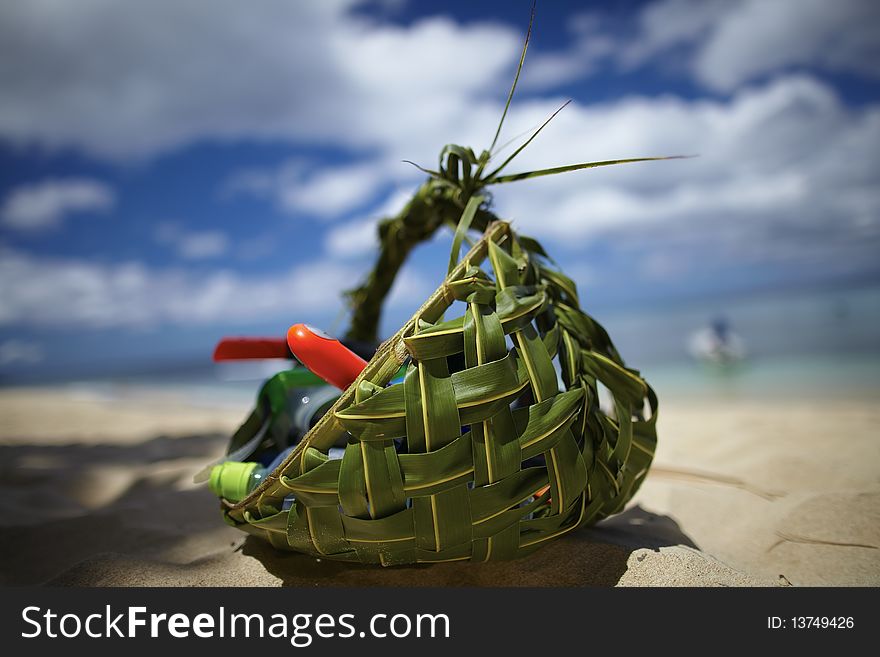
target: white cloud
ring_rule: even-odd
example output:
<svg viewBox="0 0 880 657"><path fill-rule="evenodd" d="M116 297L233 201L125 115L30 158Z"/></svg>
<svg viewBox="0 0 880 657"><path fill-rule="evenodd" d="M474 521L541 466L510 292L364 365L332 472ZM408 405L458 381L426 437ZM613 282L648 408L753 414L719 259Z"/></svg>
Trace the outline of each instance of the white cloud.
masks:
<svg viewBox="0 0 880 657"><path fill-rule="evenodd" d="M210 259L224 255L230 250L230 241L226 234L217 230L195 231L186 231L177 224L165 222L158 225L155 234L156 239L159 243L170 245L181 258L188 260Z"/></svg>
<svg viewBox="0 0 880 657"><path fill-rule="evenodd" d="M343 258L362 255L376 250L378 246L377 229L377 221L373 218L366 218L344 223L331 229L325 237L325 250L332 255Z"/></svg>
<svg viewBox="0 0 880 657"><path fill-rule="evenodd" d="M105 212L114 206L115 196L111 188L99 181L82 178L50 179L13 188L6 197L0 210L3 225L12 229L24 231L40 231L58 226L66 215L74 213L96 213Z"/></svg>
<svg viewBox="0 0 880 657"><path fill-rule="evenodd" d="M297 311L330 309L340 304L338 293L350 284L352 272L328 263L310 263L273 276L243 276L233 271L219 270L207 275L198 275L177 269L155 270L136 262L108 265L69 259L61 260L34 257L7 249L0 260L0 325L73 326L107 327L148 325L161 323L196 324L223 320L232 321L252 319L254 315L289 316Z"/></svg>
<svg viewBox="0 0 880 657"><path fill-rule="evenodd" d="M510 212L523 219L518 224L543 237L548 236L560 242L573 238L581 239L597 233L623 233L633 226L657 229L668 224L672 220L708 218L702 221L709 226L714 220L711 215L726 217L757 215L762 219L777 212L796 209L809 199L806 182L797 173L766 178L750 177L694 184L684 181L663 192L641 192L625 184L599 186L591 190L575 191L553 198L549 193L531 194L532 200L524 206L516 207L512 201ZM539 218L548 215L553 217L549 222ZM512 195L520 200L525 192Z"/></svg>
<svg viewBox="0 0 880 657"><path fill-rule="evenodd" d="M827 265L844 253L853 266L868 266L880 235L880 107L847 108L829 85L807 75L792 75L740 90L729 99L683 99L671 95L652 98L634 96L591 106L572 104L509 166L512 172L576 162L648 155L699 153L691 160L634 164L571 173L496 187L493 191L498 215L515 221L522 230L545 241L570 267L578 264L574 255L591 239L606 238L613 244L639 243L650 251L667 248L670 239L688 238L690 247L733 259L781 263L799 249L814 262L824 250ZM403 196L367 216L332 227L325 235L325 249L336 257L353 257L370 252L375 244L373 233L376 219L398 210L405 200ZM509 117L510 132L535 124L557 107L561 99L550 98L515 102ZM786 249L768 246L785 241ZM683 260L680 268L694 265Z"/></svg>
<svg viewBox="0 0 880 657"><path fill-rule="evenodd" d="M40 344L31 341L18 339L10 339L0 343L0 366L7 366L17 364L22 364L26 365L40 362L44 360L45 356L44 350Z"/></svg>
<svg viewBox="0 0 880 657"><path fill-rule="evenodd" d="M616 20L609 14L576 15L571 20L572 44L567 50L539 52L534 58L535 69L526 72L527 85L537 88L551 88L561 83L588 77L601 67L616 64L626 70L647 65L673 66L684 70L708 88L728 92L745 83L769 74L786 73L793 67L816 67L829 71L840 71L875 78L880 77L880 5L872 0L659 0L647 4L631 21Z"/></svg>
<svg viewBox="0 0 880 657"><path fill-rule="evenodd" d="M155 1L122 7L99 0L83 0L75 5L61 0L33 0L26 3L4 3L0 9L0 56L14 65L0 67L0 86L5 92L0 111L0 136L10 142L55 148L73 147L97 156L122 159L150 156L203 140L274 139L343 144L353 148L403 151L411 158L423 159L435 153L438 133L458 140L468 122L481 115L478 105L504 81L521 39L515 29L486 24L459 25L438 16L408 26L382 25L349 14L350 0L307 3L267 0L256 6L231 0L204 2ZM450 55L467 66L451 65Z"/></svg>
<svg viewBox="0 0 880 657"><path fill-rule="evenodd" d="M376 188L383 178L382 174L376 167L369 164L363 164L335 168L327 171L320 171L308 177L300 184L295 184L280 191L281 202L286 208L302 210L323 217L332 217L355 209L367 202L376 194Z"/></svg>
<svg viewBox="0 0 880 657"><path fill-rule="evenodd" d="M314 260L283 271L269 274L247 275L231 270L218 270L205 274L175 268L155 269L138 262L107 264L79 260L38 257L7 248L0 251L0 326L72 327L137 327L163 324L196 325L220 322L246 322L258 317L262 319L313 316L317 313L336 313L343 306L342 293L361 278L363 270L332 260ZM414 273L389 301L390 305L411 303L414 296L423 292L420 280Z"/></svg>
<svg viewBox="0 0 880 657"><path fill-rule="evenodd" d="M794 66L819 66L828 70L849 72L880 78L880 5L873 0L776 0L772 3L761 0L747 0L724 12L698 53L694 68L698 78L710 86L728 91L757 76ZM691 2L689 8L694 9L700 2Z"/></svg>
<svg viewBox="0 0 880 657"><path fill-rule="evenodd" d="M186 234L181 240L179 247L179 251L182 257L189 259L198 259L218 257L226 253L229 247L229 241L226 235L219 231L203 231Z"/></svg>
<svg viewBox="0 0 880 657"><path fill-rule="evenodd" d="M549 89L569 81L583 78L595 73L602 62L612 55L618 45L615 40L604 31L604 22L601 15L596 13L585 13L572 16L568 26L572 36L572 45L564 51L555 52L543 50L532 46L528 59L528 63L521 75L520 83L524 90L536 90Z"/></svg>
<svg viewBox="0 0 880 657"><path fill-rule="evenodd" d="M615 102L585 107L572 104L521 156L511 170L516 171L582 161L693 152L701 155L691 160L635 164L577 172L500 186L494 190L499 215L514 219L521 229L573 253L589 239L599 237L644 243L681 234L699 237L703 247L774 260L774 249L755 250L754 243L788 241L825 250L829 263L849 244L861 244L863 265L880 237L880 107L846 108L828 86L807 76L792 76L736 93L731 100L687 100L671 97L652 99L634 97ZM510 117L514 124L527 124L550 111L556 100L518 104Z"/></svg>
<svg viewBox="0 0 880 657"><path fill-rule="evenodd" d="M720 22L740 5L742 0L660 0L647 4L635 20L635 33L619 44L620 49L617 55L624 67L629 68L643 64L656 57L658 53L683 45L692 45L700 41L713 31Z"/></svg>
<svg viewBox="0 0 880 657"><path fill-rule="evenodd" d="M411 199L416 188L399 188L376 210L363 217L334 226L326 233L324 243L325 251L334 257L345 258L361 256L376 253L378 246L377 224L380 219L393 216L401 212L407 202Z"/></svg>
<svg viewBox="0 0 880 657"><path fill-rule="evenodd" d="M280 209L293 214L305 214L322 219L332 219L363 207L373 201L381 187L394 177L414 177L413 172L397 164L377 159L361 163L316 169L301 160L288 161L273 169L252 169L235 173L224 186L226 194L248 193L261 198L273 200Z"/></svg>

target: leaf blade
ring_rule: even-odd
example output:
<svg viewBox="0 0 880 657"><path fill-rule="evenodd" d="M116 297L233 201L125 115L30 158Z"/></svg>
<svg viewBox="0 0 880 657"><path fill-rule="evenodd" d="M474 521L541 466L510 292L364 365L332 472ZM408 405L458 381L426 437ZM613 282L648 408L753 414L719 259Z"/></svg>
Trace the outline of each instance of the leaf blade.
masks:
<svg viewBox="0 0 880 657"><path fill-rule="evenodd" d="M497 177L491 181L487 180L487 184L501 184L521 180L551 175L590 168L594 168L619 164L680 159L687 159L694 156L662 156L658 157L651 157L633 158L592 162L550 168Z"/></svg>

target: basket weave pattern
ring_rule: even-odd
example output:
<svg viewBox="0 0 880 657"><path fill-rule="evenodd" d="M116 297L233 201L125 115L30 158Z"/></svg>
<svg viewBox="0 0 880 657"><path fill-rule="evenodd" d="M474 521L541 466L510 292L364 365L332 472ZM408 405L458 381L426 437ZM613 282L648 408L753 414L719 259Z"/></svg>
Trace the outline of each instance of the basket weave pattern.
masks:
<svg viewBox="0 0 880 657"><path fill-rule="evenodd" d="M494 222L409 322L380 348L361 375L265 483L238 504L223 503L227 521L282 548L331 559L388 565L459 560L487 561L515 558L536 550L550 540L621 510L639 487L650 465L656 444L657 397L636 370L626 368L604 329L580 309L575 283L555 268L537 241L516 235L506 222ZM348 432L350 436L343 459L328 460L326 451ZM395 371L408 362L404 382L387 386ZM609 391L614 403L599 405L599 382ZM290 509L282 510L283 499L292 494L296 500ZM444 321L444 313L460 308L461 315Z"/></svg>

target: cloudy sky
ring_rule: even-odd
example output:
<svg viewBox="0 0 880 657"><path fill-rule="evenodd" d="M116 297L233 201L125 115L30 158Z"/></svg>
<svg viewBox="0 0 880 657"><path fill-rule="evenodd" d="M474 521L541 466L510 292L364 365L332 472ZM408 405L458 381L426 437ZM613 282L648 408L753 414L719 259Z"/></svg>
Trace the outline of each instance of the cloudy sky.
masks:
<svg viewBox="0 0 880 657"><path fill-rule="evenodd" d="M216 338L227 333L281 334L290 323L303 320L342 331L340 293L366 273L373 255L375 218L399 209L422 178L403 158L433 166L440 148L451 141L483 150L491 142L521 47L530 2L197 1L31 0L0 5L0 377L9 382L48 371L85 372L206 359ZM509 169L513 171L591 160L670 154L699 154L698 158L587 171L507 185L495 191L496 212L539 239L579 282L594 313L758 290L877 280L880 237L880 5L870 0L659 0L617 3L541 1L520 90L505 125L502 142L533 128L568 99L574 100ZM448 235L420 249L393 293L384 326L388 334L421 302L443 274Z"/></svg>

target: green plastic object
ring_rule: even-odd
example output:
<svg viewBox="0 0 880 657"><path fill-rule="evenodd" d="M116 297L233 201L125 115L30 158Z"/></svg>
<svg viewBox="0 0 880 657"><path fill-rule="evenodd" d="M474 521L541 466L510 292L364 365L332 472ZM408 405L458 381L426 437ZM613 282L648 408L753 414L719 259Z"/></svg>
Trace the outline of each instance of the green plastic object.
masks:
<svg viewBox="0 0 880 657"><path fill-rule="evenodd" d="M312 372L304 366L297 366L287 371L287 379L290 384L305 387L319 386L326 385L325 381L317 375Z"/></svg>
<svg viewBox="0 0 880 657"><path fill-rule="evenodd" d="M256 481L253 477L254 471L260 466L256 462L224 462L213 467L210 474L209 485L210 489L218 496L234 502L244 499L255 485Z"/></svg>

